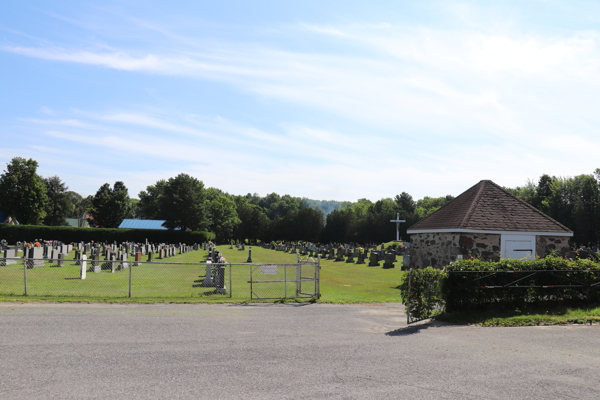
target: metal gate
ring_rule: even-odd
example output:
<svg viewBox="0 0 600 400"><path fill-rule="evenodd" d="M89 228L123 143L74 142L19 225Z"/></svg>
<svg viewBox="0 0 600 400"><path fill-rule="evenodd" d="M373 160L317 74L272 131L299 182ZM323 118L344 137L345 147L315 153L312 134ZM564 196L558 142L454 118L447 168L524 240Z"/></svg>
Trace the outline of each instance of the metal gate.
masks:
<svg viewBox="0 0 600 400"><path fill-rule="evenodd" d="M250 299L254 300L259 299L295 299L299 298L316 299L320 298L320 263L317 261L303 261L293 264L253 264L249 265L249 283Z"/></svg>

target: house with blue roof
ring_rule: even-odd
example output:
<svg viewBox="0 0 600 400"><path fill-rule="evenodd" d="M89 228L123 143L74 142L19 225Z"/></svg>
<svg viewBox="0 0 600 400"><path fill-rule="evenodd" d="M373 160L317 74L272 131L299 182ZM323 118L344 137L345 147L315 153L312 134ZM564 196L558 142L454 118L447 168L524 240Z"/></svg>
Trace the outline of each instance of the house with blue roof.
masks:
<svg viewBox="0 0 600 400"><path fill-rule="evenodd" d="M19 225L19 223L16 219L12 217L7 214L0 211L0 224L15 225Z"/></svg>
<svg viewBox="0 0 600 400"><path fill-rule="evenodd" d="M151 229L166 230L169 229L163 226L166 220L154 220L132 219L124 219L118 228L131 229ZM177 228L174 230L178 230L181 228Z"/></svg>

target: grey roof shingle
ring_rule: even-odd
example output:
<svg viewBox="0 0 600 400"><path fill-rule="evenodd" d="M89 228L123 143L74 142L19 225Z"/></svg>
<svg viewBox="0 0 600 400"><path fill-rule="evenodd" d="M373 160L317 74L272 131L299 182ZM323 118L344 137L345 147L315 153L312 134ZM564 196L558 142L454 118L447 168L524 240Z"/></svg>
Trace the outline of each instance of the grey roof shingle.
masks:
<svg viewBox="0 0 600 400"><path fill-rule="evenodd" d="M409 228L409 231L416 230L459 229L526 232L572 233L571 230L524 201L518 198L490 180L483 180L457 197L452 201L429 216L421 220Z"/></svg>

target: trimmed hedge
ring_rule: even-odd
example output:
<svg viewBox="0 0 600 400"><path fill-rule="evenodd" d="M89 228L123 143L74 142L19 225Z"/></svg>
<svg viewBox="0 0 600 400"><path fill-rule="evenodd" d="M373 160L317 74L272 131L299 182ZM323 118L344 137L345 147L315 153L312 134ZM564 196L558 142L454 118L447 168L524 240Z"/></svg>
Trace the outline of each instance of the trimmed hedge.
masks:
<svg viewBox="0 0 600 400"><path fill-rule="evenodd" d="M19 225L0 225L0 239L6 239L8 243L13 244L19 241L31 242L36 239L51 240L57 240L65 243L78 242L82 241L87 242L106 242L111 243L115 241L119 243L127 241L144 243L147 238L149 242L158 243L201 243L215 238L215 234L210 232L197 231L197 232L173 230L129 229L107 228L89 228Z"/></svg>
<svg viewBox="0 0 600 400"><path fill-rule="evenodd" d="M505 259L498 262L488 262L477 260L461 260L444 268L449 273L446 294L447 311L459 311L482 310L491 307L495 309L514 309L536 304L552 304L566 306L585 306L600 303L600 285L593 287L574 287L569 285L600 283L600 266L590 260L568 260L557 257L547 257L529 261ZM507 272L500 271L550 271L535 274ZM497 288L504 285L517 286L510 288Z"/></svg>
<svg viewBox="0 0 600 400"><path fill-rule="evenodd" d="M409 271L400 287L402 301L410 308L414 318L426 318L441 304L445 304L446 311L459 312L484 310L491 308L498 310L512 310L533 305L588 306L600 304L600 265L590 260L568 260L557 257L548 257L530 261L503 259L498 262L489 262L477 260L463 260L455 262L441 270L429 268ZM579 283L597 285L593 287L573 287ZM409 274L411 279L411 291L408 299L408 278ZM524 273L519 271L548 271L534 274ZM507 288L500 287L509 284L517 287Z"/></svg>

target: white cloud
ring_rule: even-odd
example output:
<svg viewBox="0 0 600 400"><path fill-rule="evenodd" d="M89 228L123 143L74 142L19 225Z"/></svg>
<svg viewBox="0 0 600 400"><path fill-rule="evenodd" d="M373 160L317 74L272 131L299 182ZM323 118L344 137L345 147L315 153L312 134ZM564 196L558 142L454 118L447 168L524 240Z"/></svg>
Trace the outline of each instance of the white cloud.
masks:
<svg viewBox="0 0 600 400"><path fill-rule="evenodd" d="M47 119L22 119L31 130L60 143L93 147L116 163L148 158L167 166L162 170L153 165L138 167L131 162L124 173L143 187L175 171L190 169L208 184L234 193L278 191L307 197L352 200L361 197L376 199L406 191L418 196L456 194L482 179L494 179L501 185L515 186L544 173L560 175L592 172L598 150L597 131L600 119L596 114L600 85L600 56L597 31L560 31L550 34L481 26L476 9L460 5L451 10L461 21L461 28L434 28L423 25L362 24L301 24L283 29L285 34L319 42L314 51L299 51L281 41L276 45L247 40L213 42L178 33L148 21L134 20L135 29L146 29L163 38L161 47L142 41L141 46L105 44L86 47L37 41L28 45L3 45L0 50L38 59L95 66L145 75L177 76L186 79L212 81L249 95L288 106L286 116L268 115L270 125L210 116L182 116L176 111L149 112L141 106L113 105L110 111L62 111L52 103L40 109ZM58 146L41 141L31 148L47 153ZM118 174L115 166L93 174Z"/></svg>

